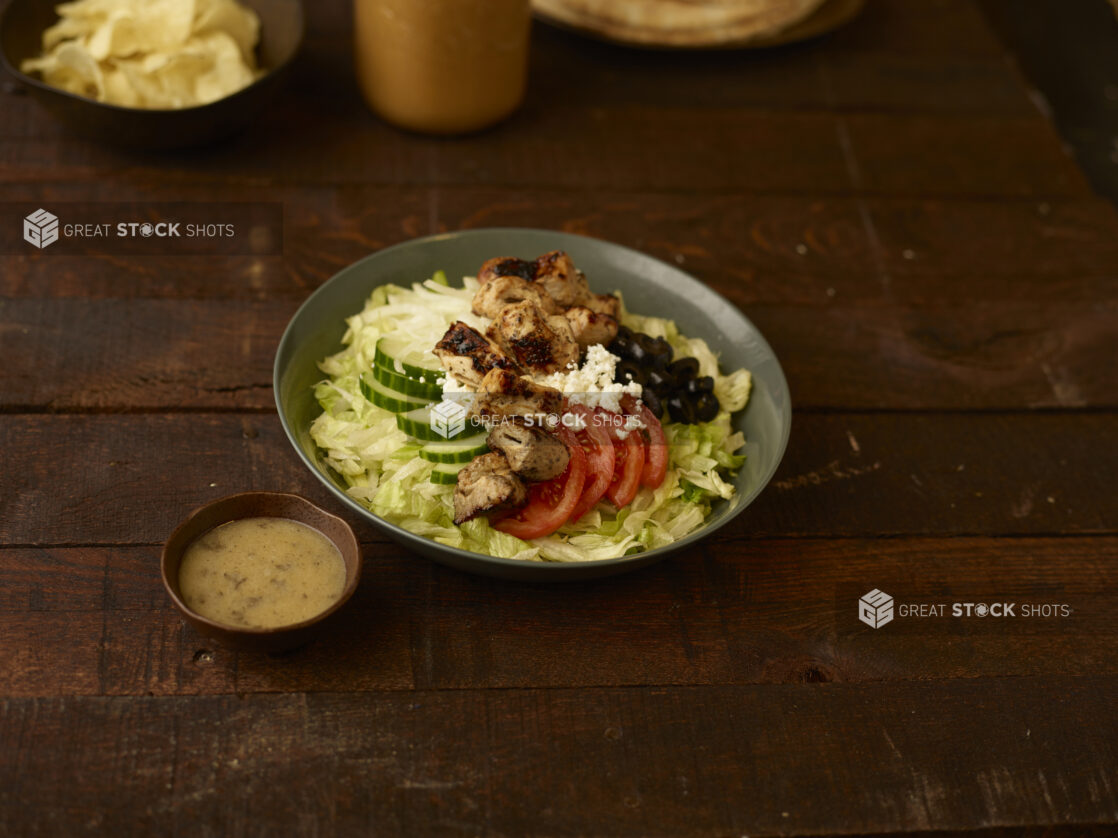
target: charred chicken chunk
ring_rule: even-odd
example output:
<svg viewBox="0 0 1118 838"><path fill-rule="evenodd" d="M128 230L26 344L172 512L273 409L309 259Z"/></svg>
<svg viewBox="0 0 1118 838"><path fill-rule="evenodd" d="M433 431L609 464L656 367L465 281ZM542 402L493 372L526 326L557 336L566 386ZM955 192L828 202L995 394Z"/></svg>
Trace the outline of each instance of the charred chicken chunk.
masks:
<svg viewBox="0 0 1118 838"><path fill-rule="evenodd" d="M614 317L597 313L589 308L582 306L573 306L565 312L565 317L581 350L585 351L589 347L596 344L609 345L617 335L618 329L618 322Z"/></svg>
<svg viewBox="0 0 1118 838"><path fill-rule="evenodd" d="M536 373L549 373L565 369L569 363L578 359L578 346L570 329L564 318L560 316L546 317L539 307L526 300L507 305L500 310L487 331L487 336L510 358L525 370Z"/></svg>
<svg viewBox="0 0 1118 838"><path fill-rule="evenodd" d="M510 257L497 257L486 261L479 271L478 278L482 287L499 278L514 278L523 280L535 287L547 298L553 300L553 307L546 304L541 306L547 313L557 313L575 305L586 306L596 313L619 317L620 302L616 296L594 294L590 290L583 272L576 268L568 255L562 251L550 251L531 261Z"/></svg>
<svg viewBox="0 0 1118 838"><path fill-rule="evenodd" d="M453 500L455 514L454 523L461 524L475 517L482 512L523 506L528 500L527 488L521 479L514 473L505 457L501 453L492 452L477 457L458 474Z"/></svg>
<svg viewBox="0 0 1118 838"><path fill-rule="evenodd" d="M552 297L559 306L564 309L574 305L583 303L591 294L584 274L576 268L568 255L561 251L553 251L536 258L535 282Z"/></svg>
<svg viewBox="0 0 1118 838"><path fill-rule="evenodd" d="M490 448L503 454L514 472L529 481L545 481L560 475L566 469L570 454L561 440L538 425L529 426L515 421L507 421L494 426L488 435L487 443Z"/></svg>
<svg viewBox="0 0 1118 838"><path fill-rule="evenodd" d="M557 314L561 311L553 299L539 287L518 276L499 276L484 284L475 295L472 304L473 313L485 317L496 318L502 308L509 304L524 301L532 303L547 314Z"/></svg>
<svg viewBox="0 0 1118 838"><path fill-rule="evenodd" d="M523 260L513 257L495 257L484 262L478 273L478 281L483 286L492 280L499 277L508 276L518 277L527 281L535 280L536 270L536 261Z"/></svg>
<svg viewBox="0 0 1118 838"><path fill-rule="evenodd" d="M477 385L491 369L510 369L515 365L505 356L484 336L460 320L451 325L443 337L436 345L433 351L447 371L461 382Z"/></svg>
<svg viewBox="0 0 1118 838"><path fill-rule="evenodd" d="M620 300L617 296L610 294L590 294L581 304L597 314L604 315L617 319L620 319Z"/></svg>
<svg viewBox="0 0 1118 838"><path fill-rule="evenodd" d="M478 396L473 406L473 412L481 416L545 416L559 413L562 407L562 392L553 388L539 385L507 369L495 368L485 375L478 388Z"/></svg>

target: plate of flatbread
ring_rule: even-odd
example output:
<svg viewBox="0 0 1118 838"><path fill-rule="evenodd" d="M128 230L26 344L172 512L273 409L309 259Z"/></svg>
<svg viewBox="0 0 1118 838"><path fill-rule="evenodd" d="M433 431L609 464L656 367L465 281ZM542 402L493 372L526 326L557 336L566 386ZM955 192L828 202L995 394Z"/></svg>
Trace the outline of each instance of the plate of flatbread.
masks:
<svg viewBox="0 0 1118 838"><path fill-rule="evenodd" d="M634 46L687 49L772 47L817 37L846 23L861 11L866 0L532 0L533 13L547 22L605 40Z"/></svg>

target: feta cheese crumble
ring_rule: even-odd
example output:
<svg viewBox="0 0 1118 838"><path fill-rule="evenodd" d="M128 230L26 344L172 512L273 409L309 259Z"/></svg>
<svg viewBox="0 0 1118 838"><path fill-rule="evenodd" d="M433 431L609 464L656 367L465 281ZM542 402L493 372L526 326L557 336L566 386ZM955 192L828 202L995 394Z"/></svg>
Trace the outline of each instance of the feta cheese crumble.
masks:
<svg viewBox="0 0 1118 838"><path fill-rule="evenodd" d="M643 394L641 385L634 381L624 384L614 381L616 366L621 359L611 353L600 343L588 348L585 361L580 368L576 362L569 364L566 372L558 372L543 376L534 376L533 380L539 384L552 387L564 393L570 403L583 405L589 408L599 407L614 413L622 413L621 400L624 395L630 395L637 399Z"/></svg>

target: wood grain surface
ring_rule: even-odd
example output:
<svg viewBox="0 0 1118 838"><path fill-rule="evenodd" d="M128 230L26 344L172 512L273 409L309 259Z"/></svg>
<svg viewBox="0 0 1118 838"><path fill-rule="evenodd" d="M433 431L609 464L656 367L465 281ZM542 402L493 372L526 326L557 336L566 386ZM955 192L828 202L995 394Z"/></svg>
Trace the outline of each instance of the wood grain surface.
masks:
<svg viewBox="0 0 1118 838"><path fill-rule="evenodd" d="M74 139L13 82L0 89L0 203L42 206L125 201L257 202L283 206L282 253L256 256L69 255L18 247L0 259L0 835L654 836L829 835L1106 836L1118 831L1118 668L1118 534L1113 475L1118 473L1118 215L1089 186L972 0L871 0L858 21L820 41L764 52L681 54L616 48L536 25L528 100L506 124L453 141L395 132L364 109L352 77L348 3L307 3L308 39L286 94L243 135L217 147L173 154L127 152ZM548 227L618 242L681 266L737 304L773 344L791 384L795 412L790 446L775 480L741 517L696 547L636 574L549 587L470 577L417 558L341 508L290 449L274 411L270 367L282 329L304 298L342 267L374 250L421 235L490 226ZM297 491L354 522L367 562L361 586L330 635L283 657L236 653L199 637L175 612L158 578L161 541L197 505L247 488ZM902 603L957 599L1074 602L1066 624L901 623L875 631L856 622L856 598L878 586Z"/></svg>

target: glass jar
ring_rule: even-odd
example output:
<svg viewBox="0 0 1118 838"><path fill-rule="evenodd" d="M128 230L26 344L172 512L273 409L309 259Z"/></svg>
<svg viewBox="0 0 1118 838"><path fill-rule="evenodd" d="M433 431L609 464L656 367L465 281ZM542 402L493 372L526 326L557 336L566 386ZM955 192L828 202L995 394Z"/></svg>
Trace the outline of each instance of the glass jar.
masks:
<svg viewBox="0 0 1118 838"><path fill-rule="evenodd" d="M386 120L403 128L425 133L454 134L479 130L508 116L522 100L526 84L530 22L529 0L355 0L355 65L359 84L369 106Z"/></svg>

